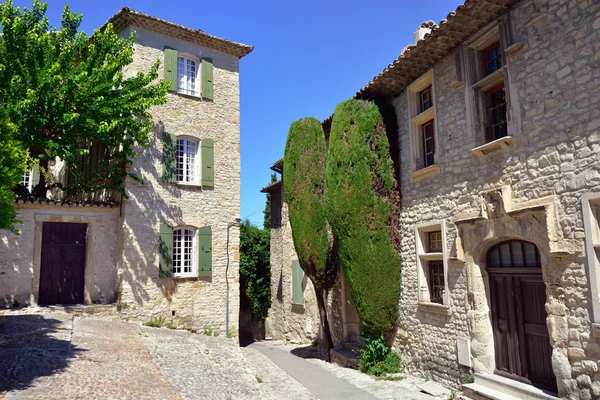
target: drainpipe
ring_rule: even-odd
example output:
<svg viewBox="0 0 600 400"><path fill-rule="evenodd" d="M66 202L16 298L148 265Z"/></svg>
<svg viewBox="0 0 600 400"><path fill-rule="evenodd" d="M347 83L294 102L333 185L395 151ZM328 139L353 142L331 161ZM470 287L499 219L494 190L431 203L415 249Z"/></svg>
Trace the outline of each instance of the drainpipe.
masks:
<svg viewBox="0 0 600 400"><path fill-rule="evenodd" d="M226 281L226 337L230 336L229 335L229 283L228 279L229 257L229 232L230 228L235 226L238 227L240 226L241 220L240 218L236 218L233 222L230 222L227 226L227 233L226 252L227 256L226 269L226 277L225 275Z"/></svg>

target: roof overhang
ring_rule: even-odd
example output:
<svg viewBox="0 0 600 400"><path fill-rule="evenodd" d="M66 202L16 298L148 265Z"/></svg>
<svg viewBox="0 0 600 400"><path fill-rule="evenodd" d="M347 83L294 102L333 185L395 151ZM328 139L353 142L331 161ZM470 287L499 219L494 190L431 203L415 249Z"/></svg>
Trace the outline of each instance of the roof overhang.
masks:
<svg viewBox="0 0 600 400"><path fill-rule="evenodd" d="M282 181L280 180L277 181L272 183L262 188L260 192L263 193L270 193L275 191L279 191Z"/></svg>

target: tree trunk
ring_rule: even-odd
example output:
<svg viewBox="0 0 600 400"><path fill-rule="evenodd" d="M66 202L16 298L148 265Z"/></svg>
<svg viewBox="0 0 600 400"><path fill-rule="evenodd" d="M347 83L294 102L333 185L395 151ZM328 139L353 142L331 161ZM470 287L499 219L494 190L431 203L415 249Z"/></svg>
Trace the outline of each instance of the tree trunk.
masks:
<svg viewBox="0 0 600 400"><path fill-rule="evenodd" d="M32 195L37 198L47 198L47 190L46 185L47 187L45 176L42 171L47 172L48 170L48 159L44 159L39 161L39 166L40 170L39 177L39 182L32 190Z"/></svg>
<svg viewBox="0 0 600 400"><path fill-rule="evenodd" d="M320 319L320 324L321 332L323 332L322 342L321 346L329 351L333 347L333 343L328 320L327 313L325 298L326 291L323 289L317 289L316 292L317 303L319 311Z"/></svg>

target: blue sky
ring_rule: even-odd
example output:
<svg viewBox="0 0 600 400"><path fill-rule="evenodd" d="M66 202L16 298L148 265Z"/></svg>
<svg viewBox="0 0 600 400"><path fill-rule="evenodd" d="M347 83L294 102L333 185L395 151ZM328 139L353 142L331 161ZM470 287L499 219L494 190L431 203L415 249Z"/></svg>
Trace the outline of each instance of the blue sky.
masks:
<svg viewBox="0 0 600 400"><path fill-rule="evenodd" d="M133 9L231 40L255 46L255 50L240 61L241 95L242 197L241 216L262 227L265 195L259 192L262 187L269 183L271 163L283 155L286 137L290 124L299 118L311 116L323 120L331 114L338 103L352 96L397 57L401 49L413 41L413 32L421 22L431 19L437 23L460 4L460 0L430 0L426 2L389 0L346 0L257 1L127 0L72 0L67 2L72 10L84 15L82 29L89 34L125 5ZM49 0L48 15L53 25L59 25L64 0ZM16 6L31 6L33 0L14 0Z"/></svg>

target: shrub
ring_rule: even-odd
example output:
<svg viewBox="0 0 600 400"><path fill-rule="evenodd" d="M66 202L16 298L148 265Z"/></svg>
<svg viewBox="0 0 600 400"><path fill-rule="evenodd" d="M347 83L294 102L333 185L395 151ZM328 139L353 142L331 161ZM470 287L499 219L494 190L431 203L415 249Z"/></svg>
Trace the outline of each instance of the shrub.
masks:
<svg viewBox="0 0 600 400"><path fill-rule="evenodd" d="M380 338L366 338L365 343L365 347L361 352L360 369L361 371L370 375L380 376L384 374L401 372L401 362L398 354L385 345L385 340L383 336L378 337Z"/></svg>
<svg viewBox="0 0 600 400"><path fill-rule="evenodd" d="M374 337L385 336L390 337L399 315L399 301L401 289L400 234L398 229L400 200L384 119L377 105L371 102L351 99L338 105L333 116L330 134L325 187L325 204L328 220L338 241L339 259L357 311L367 335Z"/></svg>
<svg viewBox="0 0 600 400"><path fill-rule="evenodd" d="M153 327L161 327L165 324L166 318L164 315L160 315L157 317L152 317L147 321L143 323L144 326Z"/></svg>

